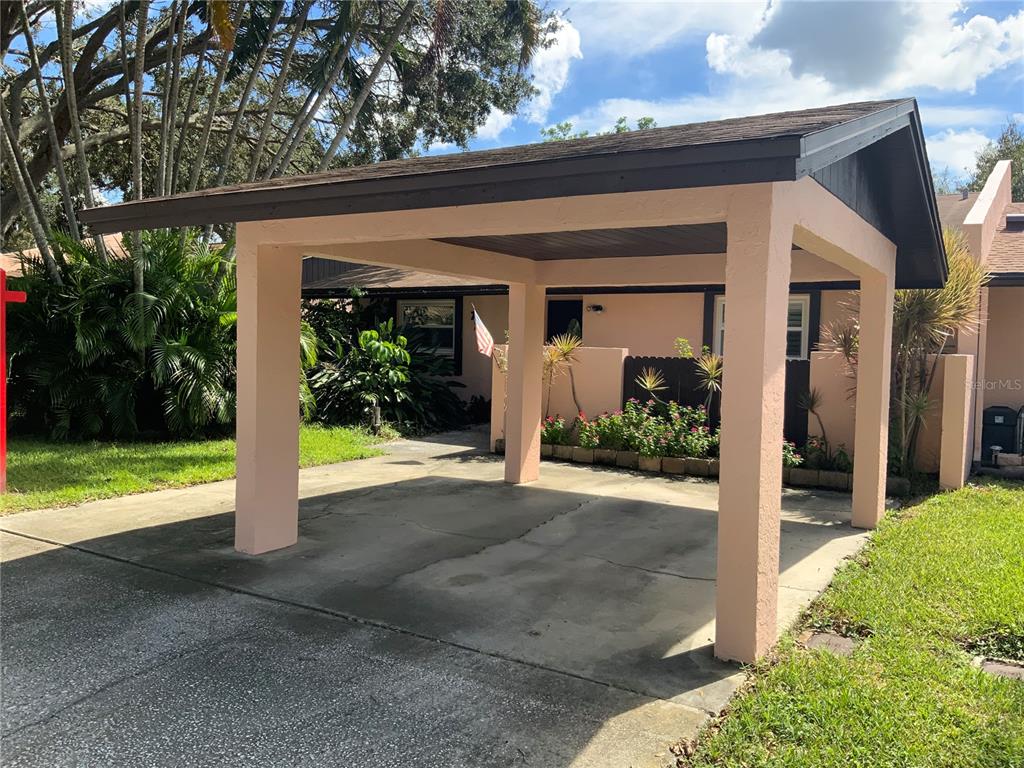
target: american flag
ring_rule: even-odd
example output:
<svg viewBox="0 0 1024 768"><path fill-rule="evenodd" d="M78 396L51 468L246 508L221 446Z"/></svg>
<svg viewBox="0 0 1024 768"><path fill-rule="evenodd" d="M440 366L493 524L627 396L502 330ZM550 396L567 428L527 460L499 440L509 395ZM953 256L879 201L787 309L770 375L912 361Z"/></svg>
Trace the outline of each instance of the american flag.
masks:
<svg viewBox="0 0 1024 768"><path fill-rule="evenodd" d="M491 357L493 353L494 345L493 338L483 322L478 312L474 308L472 313L476 336L478 351L482 354Z"/></svg>

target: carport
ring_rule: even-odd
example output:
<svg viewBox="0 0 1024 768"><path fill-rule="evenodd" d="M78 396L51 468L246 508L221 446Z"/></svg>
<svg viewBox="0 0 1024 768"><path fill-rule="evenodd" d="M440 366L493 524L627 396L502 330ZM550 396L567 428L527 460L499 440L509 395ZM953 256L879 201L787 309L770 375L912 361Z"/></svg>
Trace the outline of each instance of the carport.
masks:
<svg viewBox="0 0 1024 768"><path fill-rule="evenodd" d="M856 401L856 453L852 523L865 529L876 525L884 509L893 288L941 286L946 266L916 101L903 100L854 104L569 141L394 161L92 209L81 216L97 233L237 221L238 357L236 548L253 556L295 544L298 530L298 417L294 346L299 332L301 260L310 255L475 278L510 286L510 353L504 480L522 484L538 479L544 301L546 287L723 284L729 309L724 348L730 350L723 380L721 467L718 517L715 652L719 658L753 662L776 638L786 314L790 282L860 281L860 344Z"/></svg>

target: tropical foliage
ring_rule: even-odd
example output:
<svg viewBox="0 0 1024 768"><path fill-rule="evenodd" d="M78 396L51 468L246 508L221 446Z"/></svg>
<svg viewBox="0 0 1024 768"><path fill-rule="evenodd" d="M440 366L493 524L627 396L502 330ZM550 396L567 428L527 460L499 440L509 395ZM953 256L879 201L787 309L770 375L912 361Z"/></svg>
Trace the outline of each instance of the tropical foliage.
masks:
<svg viewBox="0 0 1024 768"><path fill-rule="evenodd" d="M51 242L61 281L54 282L41 261L24 261L25 276L11 280L14 286L27 291L28 303L9 313L9 343L11 351L10 410L14 428L61 437L134 437L142 435L194 435L232 424L235 405L235 277L233 265L192 233L148 232L135 243L128 242L123 253L104 255L93 246L59 234ZM140 293L135 290L135 265L141 265L147 289Z"/></svg>
<svg viewBox="0 0 1024 768"><path fill-rule="evenodd" d="M0 233L7 249L36 245L55 280L47 239L48 230L60 229L77 241L85 236L74 212L98 202L97 189L117 198L132 199L405 156L437 141L464 146L493 110L512 113L535 92L527 71L535 52L549 43L556 18L528 0L462 0L457 7L451 2L302 0L227 2L188 0L117 2L87 7L71 1L14 0L0 3L0 49L3 55L2 117L4 202Z"/></svg>
<svg viewBox="0 0 1024 768"><path fill-rule="evenodd" d="M450 360L437 356L422 334L415 329L398 329L391 318L379 323L375 328L359 331L354 324L377 315L379 308L372 305L357 307L351 312L321 304L305 314L322 333L320 358L310 377L311 390L316 403L316 419L327 424L365 423L371 416L374 408L380 408L380 418L408 434L462 426L466 420L465 406L454 391L458 384L446 379L452 373Z"/></svg>
<svg viewBox="0 0 1024 768"><path fill-rule="evenodd" d="M977 298L988 277L987 271L975 261L970 252L965 236L959 230L945 228L944 237L950 276L942 289L909 289L896 291L894 302L890 416L890 470L902 476L914 474L917 439L925 417L932 401L930 393L938 365L938 355L957 334L972 331L978 324ZM855 381L859 346L857 321L828 325L823 331L821 348L843 355L851 378ZM858 316L857 307L850 307L852 317Z"/></svg>

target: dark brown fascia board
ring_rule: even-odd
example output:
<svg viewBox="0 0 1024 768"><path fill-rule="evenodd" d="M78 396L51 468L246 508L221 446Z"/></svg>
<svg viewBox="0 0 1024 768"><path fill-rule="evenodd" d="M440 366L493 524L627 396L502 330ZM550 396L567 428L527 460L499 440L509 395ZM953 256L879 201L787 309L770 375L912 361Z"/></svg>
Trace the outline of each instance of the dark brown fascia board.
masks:
<svg viewBox="0 0 1024 768"><path fill-rule="evenodd" d="M551 287L546 290L547 296L586 295L645 294L724 293L725 284L694 284L688 285L600 286L565 287ZM504 285L481 285L444 288L379 288L363 289L367 297L381 298L388 297L448 298L472 295L507 295L508 287ZM801 293L813 291L830 290L842 291L859 290L860 285L858 280L795 282L790 284L789 293ZM351 287L332 288L303 288L302 293L303 298L351 298Z"/></svg>
<svg viewBox="0 0 1024 768"><path fill-rule="evenodd" d="M1005 272L994 274L990 277L987 287L1024 287L1024 272Z"/></svg>
<svg viewBox="0 0 1024 768"><path fill-rule="evenodd" d="M137 201L83 210L79 218L97 233L123 232L138 229L399 210L595 194L790 180L797 178L795 164L800 152L800 135L774 137L652 150L639 150L397 176L337 182L314 181L202 193Z"/></svg>

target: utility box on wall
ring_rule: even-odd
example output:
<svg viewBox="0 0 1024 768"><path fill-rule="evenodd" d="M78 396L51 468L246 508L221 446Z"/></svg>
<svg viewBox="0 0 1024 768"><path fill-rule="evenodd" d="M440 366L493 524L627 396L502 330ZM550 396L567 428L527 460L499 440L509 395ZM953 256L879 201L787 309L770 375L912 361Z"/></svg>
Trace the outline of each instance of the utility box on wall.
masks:
<svg viewBox="0 0 1024 768"><path fill-rule="evenodd" d="M1014 453L1018 452L1017 439L1017 428L1018 414L1014 409L1004 406L990 406L983 411L982 442L982 465L992 465L992 447L999 447L1004 453Z"/></svg>

